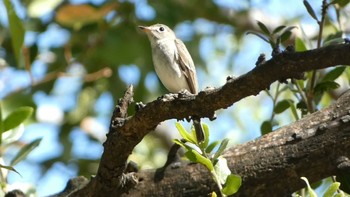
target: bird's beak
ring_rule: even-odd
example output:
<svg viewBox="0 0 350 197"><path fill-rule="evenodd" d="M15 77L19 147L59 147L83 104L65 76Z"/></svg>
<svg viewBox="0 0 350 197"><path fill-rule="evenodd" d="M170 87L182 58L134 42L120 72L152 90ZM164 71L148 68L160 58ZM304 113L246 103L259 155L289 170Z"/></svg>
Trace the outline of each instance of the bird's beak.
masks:
<svg viewBox="0 0 350 197"><path fill-rule="evenodd" d="M142 31L146 33L151 31L151 28L147 26L138 26Z"/></svg>

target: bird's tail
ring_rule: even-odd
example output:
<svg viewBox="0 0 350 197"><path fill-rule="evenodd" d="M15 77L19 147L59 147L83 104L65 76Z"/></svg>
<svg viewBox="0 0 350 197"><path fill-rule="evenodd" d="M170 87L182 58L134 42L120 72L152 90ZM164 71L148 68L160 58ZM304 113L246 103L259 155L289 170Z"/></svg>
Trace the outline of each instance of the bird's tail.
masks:
<svg viewBox="0 0 350 197"><path fill-rule="evenodd" d="M204 134L203 127L202 129L200 118L198 117L192 117L193 123L195 130L198 143L203 142L205 137Z"/></svg>

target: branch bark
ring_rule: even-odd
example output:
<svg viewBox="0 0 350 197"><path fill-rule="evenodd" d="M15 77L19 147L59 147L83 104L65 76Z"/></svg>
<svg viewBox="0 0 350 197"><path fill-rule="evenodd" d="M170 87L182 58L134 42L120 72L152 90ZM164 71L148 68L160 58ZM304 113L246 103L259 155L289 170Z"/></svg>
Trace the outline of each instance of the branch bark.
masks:
<svg viewBox="0 0 350 197"><path fill-rule="evenodd" d="M305 187L305 183L299 178L303 176L307 177L310 182L314 182L338 173L346 172L350 173L350 163L348 158L350 158L350 91L348 91L336 103L301 120L279 129L260 138L250 142L230 148L224 155L228 162L230 169L235 173L241 175L243 179L242 186L235 196L252 196L256 197L263 196L290 196L291 193ZM169 167L165 172L164 178L159 182L154 181L155 171L144 171L136 174L139 179L137 186L129 191L129 196L208 196L208 194L216 189L215 185L208 170L203 167L199 164L191 164L183 162L181 164L177 163Z"/></svg>
<svg viewBox="0 0 350 197"><path fill-rule="evenodd" d="M269 88L270 84L277 80L284 80L300 76L303 72L318 69L339 65L350 65L350 44L342 44L340 45L331 45L323 48L302 52L286 52L276 55L270 60L259 64L251 71L237 78L230 78L225 85L219 88L201 91L198 95L189 95L175 94L162 97L142 107L131 117L126 117L126 110L124 114L114 113L112 118L110 130L107 136L107 140L104 144L104 151L96 177L92 179L88 185L70 196L108 196L112 193L116 195L120 195L124 193L141 180L134 174L123 174L127 158L137 144L141 141L143 137L153 129L161 122L165 120L174 118L179 119L183 119L193 115L211 118L216 110L229 107L234 103L248 96L257 94L262 90ZM231 161L230 165L236 166L232 170L244 177L244 183L242 191L247 187L253 186L267 189L269 187L275 188L276 182L270 185L257 182L263 178L258 179L254 175L251 180L244 167L241 169L237 168L238 159L235 162ZM257 166L252 165L252 168L257 170L262 166L266 167L265 177L276 175L284 169L266 165L271 158L279 158L274 155L257 154ZM132 99L129 95L133 92L128 89L123 101L116 107L119 109L123 106L128 106ZM204 184L203 182L195 187L199 190L208 191L213 189L213 184L209 181ZM255 149L241 149L235 151L236 154L244 152L246 153L241 155L249 156L250 152L254 153ZM194 170L187 176L194 176L195 169L201 169L200 174L201 176L205 175L204 170L196 165L192 165L191 169ZM280 146L275 147L264 151L278 154ZM294 131L297 139L303 136L300 132ZM297 149L295 153L297 155L298 151L297 147L290 145L292 148ZM283 191L289 192L288 186L284 186L287 187ZM201 186L204 186L210 190L204 190ZM292 144L297 141L290 139ZM285 161L287 167L290 161ZM251 189L261 191L259 188ZM247 158L241 158L242 162ZM252 175L257 172L251 171ZM298 156L295 160L300 160ZM141 187L140 183L136 186ZM278 138L277 135L272 138ZM311 156L314 159L318 157ZM268 138L264 137L261 140Z"/></svg>

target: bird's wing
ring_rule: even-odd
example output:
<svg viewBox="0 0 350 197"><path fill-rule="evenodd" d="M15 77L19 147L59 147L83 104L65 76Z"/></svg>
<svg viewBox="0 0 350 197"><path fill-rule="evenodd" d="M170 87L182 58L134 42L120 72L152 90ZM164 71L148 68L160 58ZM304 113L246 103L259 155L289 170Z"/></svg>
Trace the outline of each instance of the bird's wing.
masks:
<svg viewBox="0 0 350 197"><path fill-rule="evenodd" d="M198 90L196 74L196 72L193 61L186 47L182 41L178 39L175 39L175 43L177 50L177 55L175 55L175 60L178 64L187 81L189 87L192 94L197 94Z"/></svg>

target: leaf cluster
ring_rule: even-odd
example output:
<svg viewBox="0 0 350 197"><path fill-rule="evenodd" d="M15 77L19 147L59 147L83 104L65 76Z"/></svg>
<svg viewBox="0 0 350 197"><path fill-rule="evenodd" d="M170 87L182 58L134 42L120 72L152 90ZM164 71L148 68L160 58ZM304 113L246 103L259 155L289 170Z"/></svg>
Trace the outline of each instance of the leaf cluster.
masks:
<svg viewBox="0 0 350 197"><path fill-rule="evenodd" d="M214 180L217 184L222 196L228 196L233 194L237 192L240 186L242 181L240 176L231 173L230 169L228 168L226 159L222 155L227 146L229 141L227 138L221 141L215 141L209 144L209 127L205 124L202 125L204 132L205 138L203 142L198 143L194 127L189 134L180 123L176 123L176 127L184 140L180 140L176 139L173 141L182 147L186 150L185 157L192 162L199 163L206 167L211 173ZM214 191L211 196L216 196ZM217 148L216 152L214 150Z"/></svg>

